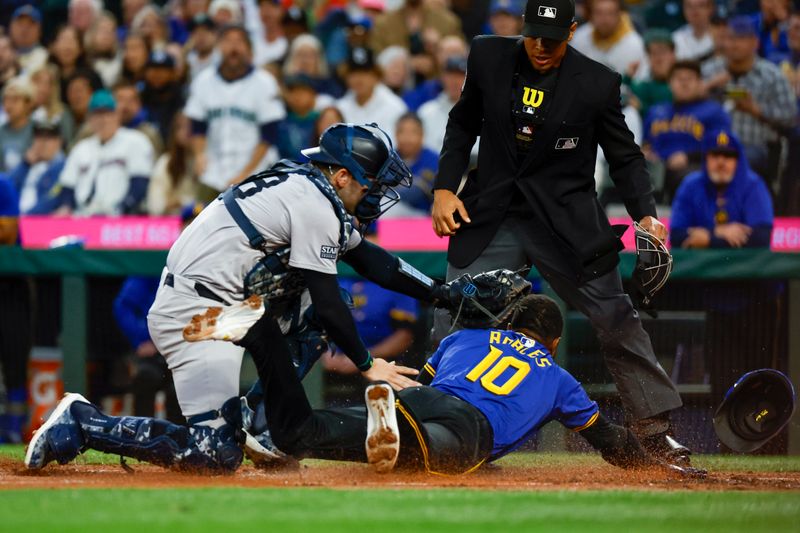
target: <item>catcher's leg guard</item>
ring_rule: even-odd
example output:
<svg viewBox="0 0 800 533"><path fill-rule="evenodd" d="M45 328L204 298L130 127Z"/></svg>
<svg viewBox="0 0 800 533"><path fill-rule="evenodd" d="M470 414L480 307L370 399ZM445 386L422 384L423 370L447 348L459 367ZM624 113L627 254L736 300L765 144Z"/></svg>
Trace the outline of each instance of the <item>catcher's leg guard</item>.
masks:
<svg viewBox="0 0 800 533"><path fill-rule="evenodd" d="M232 429L228 424L217 428L202 426L181 426L162 420L139 417L113 417L105 415L94 405L80 402L73 405L71 412L80 425L85 438L86 446L96 450L137 459L166 467L172 467L183 470L235 471L241 463L243 455Z"/></svg>

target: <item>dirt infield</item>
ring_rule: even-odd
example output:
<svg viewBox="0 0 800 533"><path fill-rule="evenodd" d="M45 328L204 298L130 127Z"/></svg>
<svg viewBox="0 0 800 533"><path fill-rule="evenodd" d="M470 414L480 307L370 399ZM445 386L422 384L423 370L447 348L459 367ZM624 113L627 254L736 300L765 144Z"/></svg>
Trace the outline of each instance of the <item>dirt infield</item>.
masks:
<svg viewBox="0 0 800 533"><path fill-rule="evenodd" d="M174 472L150 465L133 463L134 473L128 473L119 466L75 463L64 466L51 465L39 472L29 472L18 462L3 457L0 461L0 489L51 488L127 488L226 487L310 487L355 488L376 487L401 489L456 488L475 488L501 490L581 490L598 489L723 491L727 490L800 491L800 472L713 472L704 480L679 478L662 472L647 471L629 472L603 465L566 467L562 465L529 467L507 466L485 468L466 476L446 476L396 472L386 475L375 474L367 465L336 463L302 465L298 468L271 471L259 470L249 464L243 465L236 474L225 476L208 476Z"/></svg>

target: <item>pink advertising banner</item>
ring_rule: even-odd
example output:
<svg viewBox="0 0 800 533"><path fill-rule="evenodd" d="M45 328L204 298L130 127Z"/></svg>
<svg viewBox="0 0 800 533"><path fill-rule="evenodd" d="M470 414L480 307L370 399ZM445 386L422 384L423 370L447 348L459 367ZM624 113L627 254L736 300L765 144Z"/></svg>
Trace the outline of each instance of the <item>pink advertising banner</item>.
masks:
<svg viewBox="0 0 800 533"><path fill-rule="evenodd" d="M149 250L168 249L180 233L180 222L178 217L115 217L73 218L28 216L21 218L20 227L23 246L29 248L46 248L67 244L81 244L88 249L136 249ZM409 218L405 219L390 219L379 221L378 228L379 244L389 250L402 251L446 251L448 240L437 237L432 230L430 218ZM775 222L771 250L782 252L800 252L800 218L777 218ZM633 250L633 232L629 229L623 237L626 249ZM612 218L612 224L630 224L630 220L623 218Z"/></svg>

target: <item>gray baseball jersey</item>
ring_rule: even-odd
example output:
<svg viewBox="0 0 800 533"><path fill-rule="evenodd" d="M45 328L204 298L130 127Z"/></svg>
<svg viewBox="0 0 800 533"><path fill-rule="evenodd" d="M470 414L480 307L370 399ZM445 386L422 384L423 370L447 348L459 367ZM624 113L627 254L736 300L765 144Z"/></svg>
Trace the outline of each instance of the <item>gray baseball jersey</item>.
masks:
<svg viewBox="0 0 800 533"><path fill-rule="evenodd" d="M243 231L238 227L221 200L214 200L180 236L170 250L156 299L148 314L148 324L152 339L172 370L177 396L183 412L187 417L219 408L223 402L239 393L239 376L243 350L234 344L223 342L188 343L182 339L182 329L195 315L221 303L198 295L193 284L198 282L229 303L243 299L243 285L245 276L263 254L251 248ZM245 215L263 236L271 249L291 244L289 266L335 274L339 242L340 223L330 202L306 176L293 174L284 181L266 177L267 188L249 196L260 186L251 182L240 187L245 197L237 201ZM361 243L361 235L354 230L347 242L348 250ZM173 274L173 286L164 285L166 273Z"/></svg>

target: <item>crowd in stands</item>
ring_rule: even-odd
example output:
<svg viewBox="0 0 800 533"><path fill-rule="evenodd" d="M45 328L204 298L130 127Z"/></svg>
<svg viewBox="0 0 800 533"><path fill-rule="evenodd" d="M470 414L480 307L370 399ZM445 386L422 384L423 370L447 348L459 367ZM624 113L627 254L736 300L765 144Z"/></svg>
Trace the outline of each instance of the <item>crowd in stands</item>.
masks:
<svg viewBox="0 0 800 533"><path fill-rule="evenodd" d="M0 8L0 91L0 178L14 185L22 214L95 215L176 215L187 202L210 202L224 189L282 158L301 159L300 149L314 144L326 126L337 121L374 122L386 131L414 173L414 188L402 192L402 202L389 216L427 216L449 109L457 100L466 75L469 43L476 34L517 35L521 30L524 0L477 0L456 3L443 0L105 0L7 0ZM728 131L742 148L739 165L749 167L764 183L776 215L800 215L800 129L797 122L800 93L800 6L790 0L658 0L652 1L578 0L579 26L570 45L621 74L623 85L623 114L645 154L660 204L671 205L686 177L705 170L704 136L720 130ZM605 202L615 199L601 153L597 165L598 190Z"/></svg>

